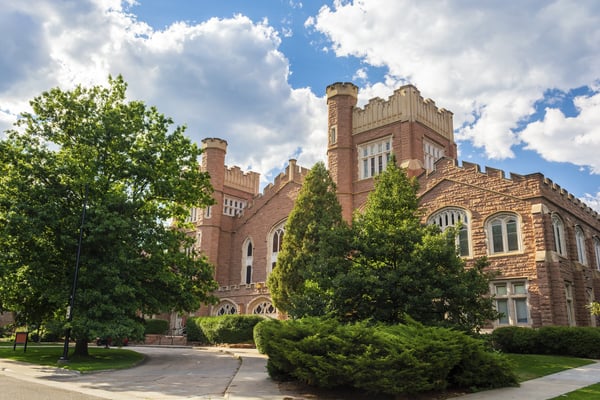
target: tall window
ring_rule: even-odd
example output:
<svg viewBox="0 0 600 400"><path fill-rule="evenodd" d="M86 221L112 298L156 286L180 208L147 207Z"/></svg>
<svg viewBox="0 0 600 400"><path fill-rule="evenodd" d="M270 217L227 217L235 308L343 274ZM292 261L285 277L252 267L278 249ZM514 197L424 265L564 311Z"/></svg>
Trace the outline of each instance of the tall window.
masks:
<svg viewBox="0 0 600 400"><path fill-rule="evenodd" d="M527 287L525 281L507 281L503 282L494 282L492 292L495 297L495 301L496 309L501 315L497 322L500 325L510 325L529 324L530 320L529 318L528 295Z"/></svg>
<svg viewBox="0 0 600 400"><path fill-rule="evenodd" d="M520 248L520 232L517 215L512 214L500 214L488 220L486 229L488 237L490 254L504 253L518 251Z"/></svg>
<svg viewBox="0 0 600 400"><path fill-rule="evenodd" d="M284 227L285 221L277 225L273 228L270 234L270 245L271 243L270 250L271 250L270 263L268 266L268 272L270 272L275 268L277 260L278 254L281 250L283 241L284 233Z"/></svg>
<svg viewBox="0 0 600 400"><path fill-rule="evenodd" d="M330 144L333 144L337 143L337 126L333 126L330 128L329 139Z"/></svg>
<svg viewBox="0 0 600 400"><path fill-rule="evenodd" d="M424 166L427 171L433 171L435 162L444 156L444 148L427 140L423 140L424 162Z"/></svg>
<svg viewBox="0 0 600 400"><path fill-rule="evenodd" d="M596 267L600 272L600 239L597 237L595 237L594 240L594 250L596 262Z"/></svg>
<svg viewBox="0 0 600 400"><path fill-rule="evenodd" d="M457 244L458 251L461 256L470 256L469 231L469 219L465 210L457 208L447 208L433 214L428 220L428 224L437 224L443 231L449 227L461 226L458 231Z"/></svg>
<svg viewBox="0 0 600 400"><path fill-rule="evenodd" d="M239 199L229 197L225 196L224 199L224 203L223 214L230 216L236 216L242 213L242 212L246 206L246 201Z"/></svg>
<svg viewBox="0 0 600 400"><path fill-rule="evenodd" d="M575 324L574 299L573 301L573 288L571 283L569 282L565 282L565 291L567 311L567 318L569 326L574 326Z"/></svg>
<svg viewBox="0 0 600 400"><path fill-rule="evenodd" d="M577 250L578 261L582 264L587 265L587 261L585 241L585 236L583 230L580 226L576 226L575 229L576 246Z"/></svg>
<svg viewBox="0 0 600 400"><path fill-rule="evenodd" d="M552 214L552 224L554 236L555 246L555 251L559 254L563 256L567 256L566 249L565 234L564 229L564 225L561 219L557 214Z"/></svg>
<svg viewBox="0 0 600 400"><path fill-rule="evenodd" d="M198 219L198 208L194 207L192 207L185 221L186 222L196 222Z"/></svg>
<svg viewBox="0 0 600 400"><path fill-rule="evenodd" d="M242 263L243 268L242 269L242 283L249 284L252 282L252 276L253 254L253 245L251 240L247 239L244 246L244 253Z"/></svg>
<svg viewBox="0 0 600 400"><path fill-rule="evenodd" d="M386 138L386 139L365 144L358 147L360 178L364 179L373 177L384 171L391 155L391 138Z"/></svg>

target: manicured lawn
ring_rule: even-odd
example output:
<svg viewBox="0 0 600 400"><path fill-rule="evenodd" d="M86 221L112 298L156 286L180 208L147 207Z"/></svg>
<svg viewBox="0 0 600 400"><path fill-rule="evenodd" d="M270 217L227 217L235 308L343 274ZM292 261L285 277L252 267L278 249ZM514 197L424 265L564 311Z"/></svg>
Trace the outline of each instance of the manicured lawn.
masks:
<svg viewBox="0 0 600 400"><path fill-rule="evenodd" d="M593 360L571 357L544 355L518 354L507 354L507 357L514 363L514 370L517 375L519 382L521 382L562 371L568 369L590 364L594 362Z"/></svg>
<svg viewBox="0 0 600 400"><path fill-rule="evenodd" d="M565 394L549 400L564 400L562 399L571 400L585 400L600 399L600 383L599 383Z"/></svg>
<svg viewBox="0 0 600 400"><path fill-rule="evenodd" d="M107 349L90 344L89 351L90 357L75 357L72 355L74 348L69 349L69 362L60 366L64 368L84 372L113 369L122 369L131 367L142 361L144 357L142 354L122 348L111 348ZM13 351L12 342L9 347L5 342L0 347L0 358L15 360L40 365L59 366L58 361L63 353L63 345L43 345L29 343L25 353L22 345L18 345L16 350Z"/></svg>

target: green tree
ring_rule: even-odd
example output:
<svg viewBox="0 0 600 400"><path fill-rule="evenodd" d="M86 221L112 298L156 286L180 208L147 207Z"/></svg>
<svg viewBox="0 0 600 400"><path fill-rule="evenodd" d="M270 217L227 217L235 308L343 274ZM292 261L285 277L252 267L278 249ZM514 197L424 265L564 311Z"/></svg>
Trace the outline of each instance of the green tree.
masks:
<svg viewBox="0 0 600 400"><path fill-rule="evenodd" d="M480 260L472 267L466 269L465 262L457 255L455 230L440 232L438 226L422 226L418 208L417 179L409 179L403 170L396 166L393 157L386 170L376 178L374 189L369 195L364 212L355 214L353 224L355 249L352 255L352 265L348 272L338 279L336 297L340 317L347 320L372 319L390 323L403 322L407 316L429 325L452 325L468 330L475 329L496 316L491 299L487 296L489 289L489 275L482 271L487 264L485 260Z"/></svg>
<svg viewBox="0 0 600 400"><path fill-rule="evenodd" d="M278 256L276 267L268 278L268 284L274 304L281 311L287 312L290 317L317 316L331 312L331 302L336 278L347 263L346 255L349 249L349 228L342 218L341 207L337 199L335 185L323 162L318 162L307 175L285 227L285 234L281 251Z"/></svg>
<svg viewBox="0 0 600 400"><path fill-rule="evenodd" d="M39 323L57 316L64 319L73 280L83 204L87 204L83 230L79 272L72 321L72 335L77 340L76 353L87 354L88 341L98 336L141 338L144 327L139 315L171 310L188 311L197 309L201 303L215 301L210 292L216 288L212 267L204 257L181 250L190 247L191 241L182 229L172 229L171 221L184 221L190 206L202 207L212 203L209 175L200 171L198 161L201 150L184 135L184 127L169 128L174 122L140 101L126 101L126 84L120 76L109 80L109 86L81 87L66 91L56 88L42 94L31 102L33 113L24 113L0 144L0 303L2 309L16 311L24 322ZM175 228L183 228L182 223L174 222Z"/></svg>

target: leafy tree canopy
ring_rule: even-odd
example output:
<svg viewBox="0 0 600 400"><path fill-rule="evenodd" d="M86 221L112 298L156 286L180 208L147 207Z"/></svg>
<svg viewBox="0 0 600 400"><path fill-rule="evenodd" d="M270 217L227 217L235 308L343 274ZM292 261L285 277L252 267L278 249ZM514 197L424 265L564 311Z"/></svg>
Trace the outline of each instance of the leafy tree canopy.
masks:
<svg viewBox="0 0 600 400"><path fill-rule="evenodd" d="M170 130L173 121L140 101L126 101L126 82L120 77L110 78L108 87L78 87L68 91L56 88L42 94L31 102L33 113L23 113L15 126L0 143L0 262L0 308L17 312L24 322L39 323L54 317L64 317L73 278L83 203L87 204L82 240L80 269L72 325L73 336L83 343L97 336L137 338L144 332L138 316L170 310L195 310L204 302L214 301L209 292L216 287L212 267L204 257L180 251L192 244L182 229L170 229L170 221L183 221L190 207L203 207L212 203L209 175L200 171L198 161L201 150L184 135L184 126Z"/></svg>

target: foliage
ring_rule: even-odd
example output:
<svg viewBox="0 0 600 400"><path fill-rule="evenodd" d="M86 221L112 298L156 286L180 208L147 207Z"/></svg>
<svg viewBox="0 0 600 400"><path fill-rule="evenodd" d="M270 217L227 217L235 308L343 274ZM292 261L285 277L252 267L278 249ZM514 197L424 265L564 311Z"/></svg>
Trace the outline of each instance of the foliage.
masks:
<svg viewBox="0 0 600 400"><path fill-rule="evenodd" d="M204 344L208 344L208 341L201 328L199 324L200 317L193 318L189 317L186 321L185 329L188 342L196 342Z"/></svg>
<svg viewBox="0 0 600 400"><path fill-rule="evenodd" d="M145 321L145 327L144 334L156 334L161 335L166 334L169 328L169 321L162 319L149 319Z"/></svg>
<svg viewBox="0 0 600 400"><path fill-rule="evenodd" d="M600 303L596 302L591 302L588 306L592 315L595 316L600 316Z"/></svg>
<svg viewBox="0 0 600 400"><path fill-rule="evenodd" d="M342 218L341 207L337 199L335 185L323 162L318 162L307 175L286 224L283 245L278 257L276 267L268 278L268 284L275 307L294 318L327 314L330 310L332 296L334 289L334 277L344 270L347 263L346 259L349 249L349 228Z"/></svg>
<svg viewBox="0 0 600 400"><path fill-rule="evenodd" d="M121 369L129 368L140 362L145 357L141 354L130 350L112 348L110 349L100 348L90 348L88 356L74 356L69 358L69 364L60 365L62 368L84 372ZM62 354L62 347L52 346L29 345L26 352L22 351L13 351L12 346L0 346L0 358L9 359L22 362L57 367L59 358Z"/></svg>
<svg viewBox="0 0 600 400"><path fill-rule="evenodd" d="M444 389L451 386L469 388L490 388L517 384L507 360L499 354L485 350L484 343L463 333L445 328L427 327L414 322L403 325L386 325L365 321L344 325L333 319L306 318L286 321L267 320L260 323L255 329L256 341L261 344L258 349L269 356L267 368L273 379L293 378L310 385L327 388L348 386L375 393L396 394L411 394L425 391Z"/></svg>
<svg viewBox="0 0 600 400"><path fill-rule="evenodd" d="M407 177L405 171L397 167L393 158L385 171L376 178L374 189L369 195L364 212L356 214L353 222L354 242L351 268L336 281L336 302L338 317L352 322L369 318L389 323L403 322L407 315L427 325L447 325L470 331L477 329L488 321L497 317L492 301L488 296L490 275L483 271L488 264L485 259L479 259L469 268L456 252L456 232L453 228L440 233L438 226L422 226L418 208L417 181Z"/></svg>
<svg viewBox="0 0 600 400"><path fill-rule="evenodd" d="M69 92L56 88L42 94L31 102L33 112L22 114L15 126L0 143L0 247L6 250L0 254L0 309L16 311L20 322L39 324L54 317L64 319L73 281L80 227L83 226L79 273L71 327L78 344L76 351L87 352L87 341L97 337L125 337L141 340L144 325L138 315L170 310L181 311L195 310L204 302L214 301L209 292L216 288L212 267L203 256L181 252L193 242L182 229L173 229L168 225L171 220L180 226L191 206L202 207L212 203L209 175L199 170L198 159L202 151L185 136L183 126L170 131L173 121L139 101L126 101L126 84L120 76L114 79L109 77L109 87L77 87ZM82 208L85 203L85 218L82 225Z"/></svg>
<svg viewBox="0 0 600 400"><path fill-rule="evenodd" d="M530 354L544 354L559 355L588 358L600 358L600 329L593 327L581 327L549 326L536 329L521 327L503 327L495 329L492 334L492 341L497 349L507 352Z"/></svg>
<svg viewBox="0 0 600 400"><path fill-rule="evenodd" d="M257 315L222 315L224 316L205 317L189 318L187 324L188 341L204 341L209 344L220 344L253 343L253 331L255 326L265 318ZM196 326L190 330L190 326Z"/></svg>

